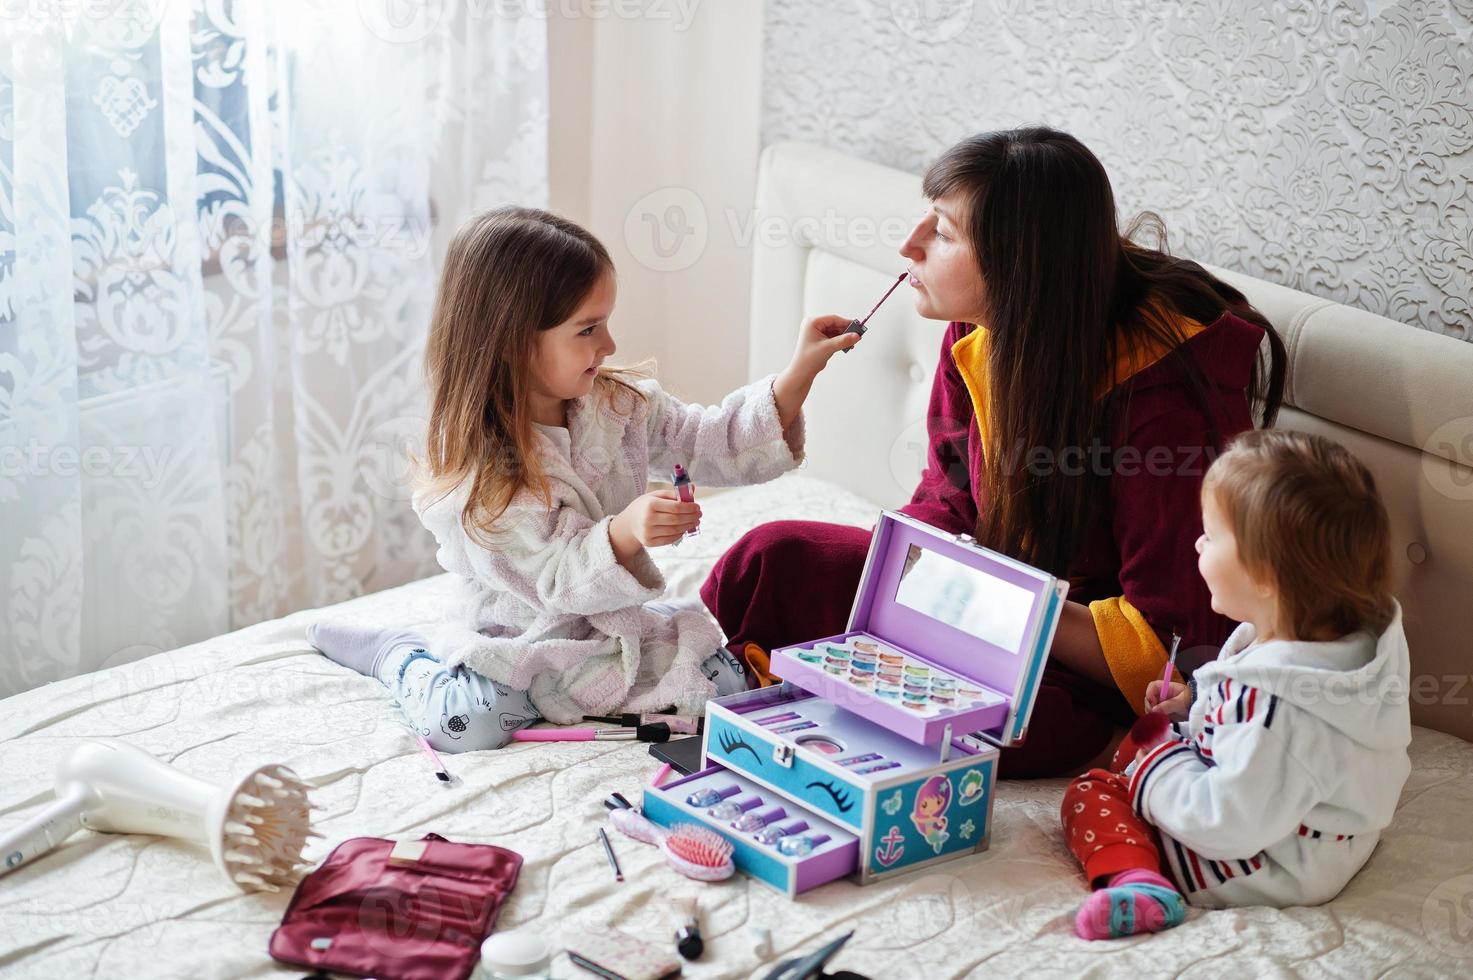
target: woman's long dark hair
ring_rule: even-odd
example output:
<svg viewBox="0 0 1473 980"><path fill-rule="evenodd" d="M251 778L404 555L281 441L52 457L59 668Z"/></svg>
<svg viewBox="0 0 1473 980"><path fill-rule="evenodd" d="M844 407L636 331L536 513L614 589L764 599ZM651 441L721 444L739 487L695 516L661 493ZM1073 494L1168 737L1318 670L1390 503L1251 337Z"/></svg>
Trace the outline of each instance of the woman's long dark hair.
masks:
<svg viewBox="0 0 1473 980"><path fill-rule="evenodd" d="M1097 441L1109 446L1107 426L1129 407L1103 397L1113 383L1118 353L1159 346L1182 373L1218 444L1215 412L1202 368L1183 351L1183 317L1208 325L1228 309L1265 330L1271 347L1267 375L1255 360L1248 394L1262 406L1262 424L1272 425L1283 398L1286 356L1282 339L1240 292L1194 264L1132 242L1138 227L1160 221L1151 215L1121 236L1112 189L1102 164L1082 143L1068 134L1042 127L988 133L968 138L949 149L925 174L923 189L929 200L949 197L967 206L966 234L979 265L984 295L983 325L989 330L989 392L983 481L976 537L981 544L1065 576L1093 507L1108 488L1094 466L1060 467L1066 450L1088 456Z"/></svg>

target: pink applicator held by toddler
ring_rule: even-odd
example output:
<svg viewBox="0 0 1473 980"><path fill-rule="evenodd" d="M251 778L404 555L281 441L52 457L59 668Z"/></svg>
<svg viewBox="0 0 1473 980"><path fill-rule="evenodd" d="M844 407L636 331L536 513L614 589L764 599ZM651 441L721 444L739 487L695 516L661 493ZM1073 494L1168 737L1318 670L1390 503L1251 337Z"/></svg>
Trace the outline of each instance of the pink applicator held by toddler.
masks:
<svg viewBox="0 0 1473 980"><path fill-rule="evenodd" d="M1171 719L1163 712L1154 710L1154 704L1152 709L1136 720L1129 733L1131 741L1138 747L1149 750L1166 739L1170 727ZM1174 633L1171 650L1158 693L1156 706L1165 700L1174 668L1181 639L1179 634Z"/></svg>
<svg viewBox="0 0 1473 980"><path fill-rule="evenodd" d="M1157 705L1166 699L1175 665L1180 644L1181 638L1180 634L1174 632L1172 636L1172 645L1157 696Z"/></svg>

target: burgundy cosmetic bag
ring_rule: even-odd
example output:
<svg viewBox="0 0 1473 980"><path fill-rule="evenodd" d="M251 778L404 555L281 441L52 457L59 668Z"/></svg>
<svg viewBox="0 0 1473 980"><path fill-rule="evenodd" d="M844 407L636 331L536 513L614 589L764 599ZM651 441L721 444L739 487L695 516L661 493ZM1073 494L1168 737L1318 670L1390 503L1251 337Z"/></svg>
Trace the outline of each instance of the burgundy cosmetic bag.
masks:
<svg viewBox="0 0 1473 980"><path fill-rule="evenodd" d="M273 933L268 947L273 958L292 965L390 980L462 980L470 975L479 959L481 943L492 930L502 904L516 883L523 860L518 853L492 845L456 843L432 833L415 842L356 837L337 846L322 865L301 880L278 928Z"/></svg>

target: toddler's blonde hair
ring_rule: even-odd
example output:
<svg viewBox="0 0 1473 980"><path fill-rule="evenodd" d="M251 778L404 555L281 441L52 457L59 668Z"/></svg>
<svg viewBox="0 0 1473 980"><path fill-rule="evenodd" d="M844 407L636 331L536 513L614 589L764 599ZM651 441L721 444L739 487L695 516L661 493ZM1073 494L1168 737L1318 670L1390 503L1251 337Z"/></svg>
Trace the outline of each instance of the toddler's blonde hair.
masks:
<svg viewBox="0 0 1473 980"><path fill-rule="evenodd" d="M1388 514L1369 470L1347 448L1327 438L1309 433L1273 429L1250 431L1239 436L1211 466L1203 483L1203 494L1212 493L1236 537L1239 558L1254 580L1273 582L1279 591L1280 625L1298 639L1338 638L1361 629L1379 635L1394 616L1394 600L1390 590L1390 531Z"/></svg>

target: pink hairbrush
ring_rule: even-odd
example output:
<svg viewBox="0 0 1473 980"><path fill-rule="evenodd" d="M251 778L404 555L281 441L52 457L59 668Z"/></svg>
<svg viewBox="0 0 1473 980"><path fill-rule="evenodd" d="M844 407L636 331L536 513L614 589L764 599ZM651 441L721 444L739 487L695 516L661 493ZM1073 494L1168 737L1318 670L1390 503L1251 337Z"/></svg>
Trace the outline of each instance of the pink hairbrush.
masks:
<svg viewBox="0 0 1473 980"><path fill-rule="evenodd" d="M723 880L734 874L733 845L718 833L695 824L679 824L667 829L654 824L635 809L612 809L608 820L625 836L657 846L664 854L666 862L672 869L689 878L710 882Z"/></svg>

